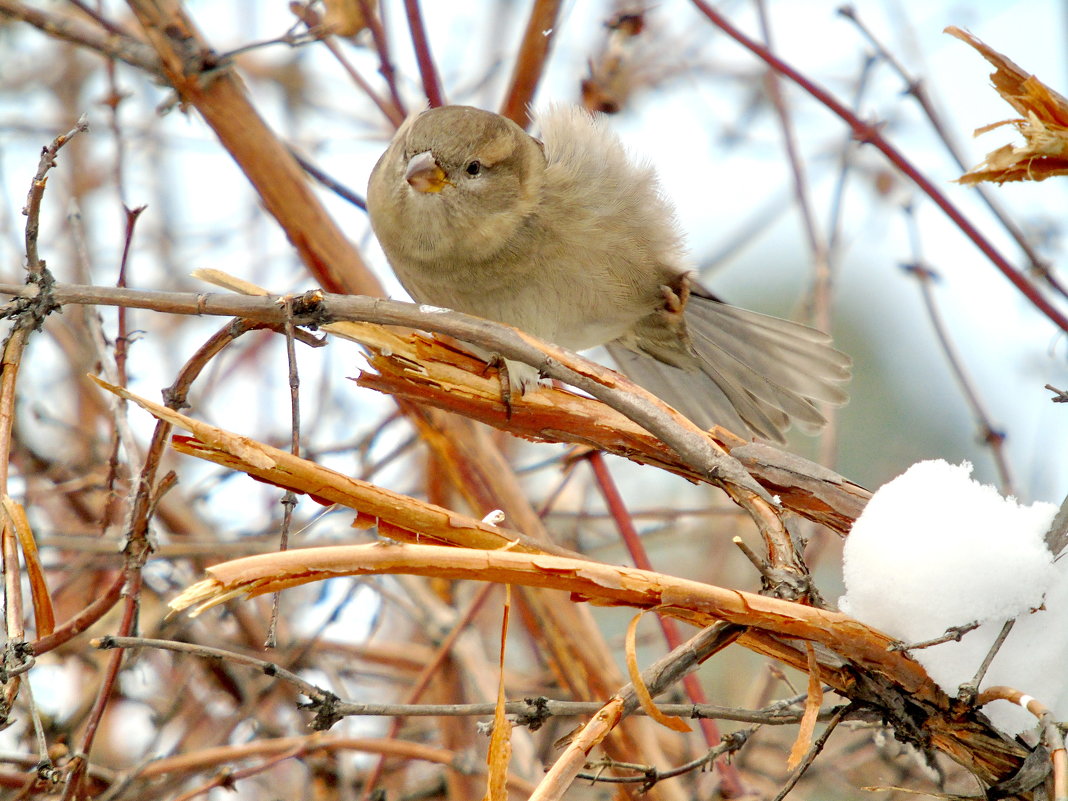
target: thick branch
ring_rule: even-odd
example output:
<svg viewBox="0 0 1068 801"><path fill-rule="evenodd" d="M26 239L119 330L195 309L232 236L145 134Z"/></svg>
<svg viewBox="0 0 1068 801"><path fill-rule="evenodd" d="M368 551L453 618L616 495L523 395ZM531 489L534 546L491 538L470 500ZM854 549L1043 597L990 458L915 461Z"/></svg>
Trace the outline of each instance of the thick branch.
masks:
<svg viewBox="0 0 1068 801"><path fill-rule="evenodd" d="M532 365L544 375L555 378L587 392L633 420L674 449L686 463L707 480L741 492L745 503L759 501L771 505L771 497L740 465L691 422L624 377L556 346L539 344L537 340L509 326L450 311L372 297L309 292L294 304L293 323L307 325L320 325L341 320L367 322L423 329L447 334L512 359ZM183 314L219 314L275 323L285 323L285 311L276 298L217 294L163 293L69 285L55 288L54 298L57 303L109 303ZM0 285L0 293L27 296L33 293L20 285Z"/></svg>
<svg viewBox="0 0 1068 801"><path fill-rule="evenodd" d="M304 171L251 104L242 82L229 63L221 61L177 3L156 3L143 0L130 0L130 5L159 56L164 72L182 101L194 105L256 189L269 213L274 216L310 271L325 286L333 290L381 295L381 287L364 265L356 249L335 224L311 189Z"/></svg>

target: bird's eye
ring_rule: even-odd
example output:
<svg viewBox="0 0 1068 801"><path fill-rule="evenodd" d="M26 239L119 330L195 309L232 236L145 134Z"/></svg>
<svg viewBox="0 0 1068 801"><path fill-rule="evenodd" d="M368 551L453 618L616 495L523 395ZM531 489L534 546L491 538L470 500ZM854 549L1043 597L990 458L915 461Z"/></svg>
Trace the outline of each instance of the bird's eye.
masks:
<svg viewBox="0 0 1068 801"><path fill-rule="evenodd" d="M478 160L474 160L467 165L465 169L466 173L471 176L476 176L480 174L482 169L482 165Z"/></svg>

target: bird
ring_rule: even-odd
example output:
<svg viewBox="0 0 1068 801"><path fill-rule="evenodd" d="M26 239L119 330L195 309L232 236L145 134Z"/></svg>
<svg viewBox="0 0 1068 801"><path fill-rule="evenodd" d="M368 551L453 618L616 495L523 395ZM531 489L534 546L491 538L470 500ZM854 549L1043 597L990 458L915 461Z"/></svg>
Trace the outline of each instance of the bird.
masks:
<svg viewBox="0 0 1068 801"><path fill-rule="evenodd" d="M450 105L423 110L406 118L370 174L366 200L371 226L400 283L416 302L444 307L507 324L575 352L603 345L623 372L704 429L719 425L737 434L781 442L791 423L813 433L827 422L818 404L843 405L852 363L821 330L727 304L701 285L689 263L673 205L663 194L652 165L633 159L607 123L575 105L553 105L537 117L538 139L504 116L470 106ZM510 383L527 392L540 381L534 367L505 361Z"/></svg>

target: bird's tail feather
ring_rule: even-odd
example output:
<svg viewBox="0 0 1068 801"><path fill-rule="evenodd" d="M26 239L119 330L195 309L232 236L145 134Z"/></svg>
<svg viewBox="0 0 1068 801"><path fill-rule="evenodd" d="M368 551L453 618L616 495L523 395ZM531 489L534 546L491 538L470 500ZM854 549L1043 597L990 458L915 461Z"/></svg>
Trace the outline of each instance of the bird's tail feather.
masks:
<svg viewBox="0 0 1068 801"><path fill-rule="evenodd" d="M670 366L648 355L628 349L618 341L606 346L622 371L704 428L717 424L741 434L748 432L780 442L792 421L805 430L816 430L826 422L816 403L841 405L848 397L842 386L850 379L851 359L831 346L830 336L809 327L736 307L694 293L686 306L685 318L696 356L691 370Z"/></svg>

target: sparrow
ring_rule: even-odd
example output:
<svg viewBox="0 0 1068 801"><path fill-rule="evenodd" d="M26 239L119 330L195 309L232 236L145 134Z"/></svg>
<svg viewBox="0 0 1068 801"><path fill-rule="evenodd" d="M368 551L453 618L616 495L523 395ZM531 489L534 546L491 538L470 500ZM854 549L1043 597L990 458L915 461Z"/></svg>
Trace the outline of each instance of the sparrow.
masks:
<svg viewBox="0 0 1068 801"><path fill-rule="evenodd" d="M508 324L575 352L603 345L623 372L704 428L716 426L781 442L791 422L812 432L827 422L816 404L841 405L849 399L842 386L850 379L851 359L831 345L831 337L808 326L728 305L701 285L687 262L684 243L670 201L662 194L653 167L633 160L611 128L579 107L560 105L539 116L540 140L498 114L463 105L428 109L407 119L371 172L366 201L372 227L400 282L413 299ZM506 361L512 386L526 392L539 382L535 368Z"/></svg>

